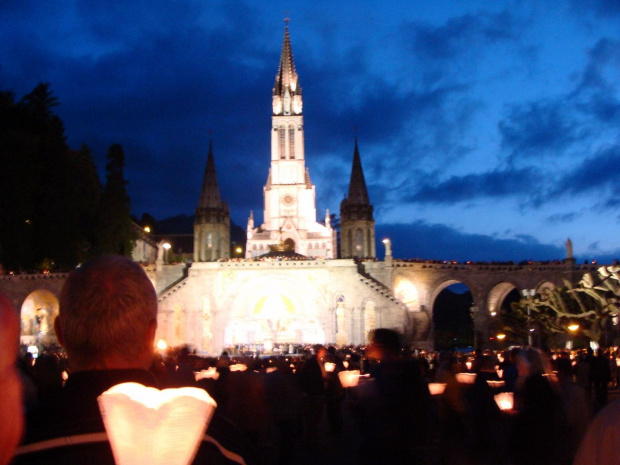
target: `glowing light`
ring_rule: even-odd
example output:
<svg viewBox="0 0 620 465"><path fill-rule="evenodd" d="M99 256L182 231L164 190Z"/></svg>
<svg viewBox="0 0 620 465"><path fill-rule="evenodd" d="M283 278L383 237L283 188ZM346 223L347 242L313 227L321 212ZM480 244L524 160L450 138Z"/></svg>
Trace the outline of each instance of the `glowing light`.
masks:
<svg viewBox="0 0 620 465"><path fill-rule="evenodd" d="M502 333L500 335L499 333L496 337L498 338L496 339L502 340L506 338L506 335Z"/></svg>
<svg viewBox="0 0 620 465"><path fill-rule="evenodd" d="M195 380L198 381L201 379L212 379L216 380L219 379L220 373L218 372L217 371L216 367L211 367L207 369L199 371L194 373L195 377Z"/></svg>
<svg viewBox="0 0 620 465"><path fill-rule="evenodd" d="M336 366L336 364L331 362L327 362L323 364L326 372L333 372Z"/></svg>
<svg viewBox="0 0 620 465"><path fill-rule="evenodd" d="M499 388L504 386L505 385L505 381L489 380L487 380L488 385L492 388Z"/></svg>
<svg viewBox="0 0 620 465"><path fill-rule="evenodd" d="M99 406L116 464L123 465L146 463L154 465L172 463L182 465L191 463L206 429L216 407L216 403L203 389L193 388L166 389L162 391L135 383L123 383L113 387L98 397Z"/></svg>
<svg viewBox="0 0 620 465"><path fill-rule="evenodd" d="M162 352L166 350L168 347L167 343L162 339L159 339L157 343L157 349Z"/></svg>
<svg viewBox="0 0 620 465"><path fill-rule="evenodd" d="M348 369L349 365L349 363L346 359L344 362L343 360L343 365L345 369ZM618 360L620 360L619 358Z"/></svg>
<svg viewBox="0 0 620 465"><path fill-rule="evenodd" d="M229 367L231 372L242 371L246 371L247 369L247 365L243 364L234 364Z"/></svg>
<svg viewBox="0 0 620 465"><path fill-rule="evenodd" d="M499 408L504 411L508 410L512 410L514 406L514 394L511 392L503 392L505 393L500 393L494 396L495 401Z"/></svg>
<svg viewBox="0 0 620 465"><path fill-rule="evenodd" d="M444 392L446 387L446 383L429 383L428 385L429 391L431 395L440 395Z"/></svg>
<svg viewBox="0 0 620 465"><path fill-rule="evenodd" d="M572 324L568 326L568 329L573 332L578 330L580 326L579 324Z"/></svg>
<svg viewBox="0 0 620 465"><path fill-rule="evenodd" d="M149 226L145 226L143 229L144 232L148 234L149 232L150 234L151 230Z"/></svg>
<svg viewBox="0 0 620 465"><path fill-rule="evenodd" d="M458 382L462 384L473 384L475 381L476 377L476 373L458 373L455 375L457 382Z"/></svg>
<svg viewBox="0 0 620 465"><path fill-rule="evenodd" d="M171 244L167 242L165 242L162 246L164 249L169 250L171 248Z"/></svg>
<svg viewBox="0 0 620 465"><path fill-rule="evenodd" d="M352 370L350 371L342 371L338 373L339 378L341 385L345 388L353 387L357 386L359 381L360 375L360 370Z"/></svg>
<svg viewBox="0 0 620 465"><path fill-rule="evenodd" d="M468 370L471 370L472 366L472 362L471 361L467 361L465 364Z"/></svg>

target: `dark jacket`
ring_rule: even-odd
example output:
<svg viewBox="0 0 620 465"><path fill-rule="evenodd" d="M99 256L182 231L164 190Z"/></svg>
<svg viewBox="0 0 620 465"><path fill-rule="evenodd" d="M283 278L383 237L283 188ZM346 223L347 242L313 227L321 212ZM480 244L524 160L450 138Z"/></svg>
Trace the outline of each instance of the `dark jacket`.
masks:
<svg viewBox="0 0 620 465"><path fill-rule="evenodd" d="M54 405L34 412L27 417L27 429L24 442L17 450L12 463L16 465L44 463L48 465L78 463L114 465L114 459L105 431L97 401L98 396L113 386L125 382L136 382L147 386L156 387L156 380L150 372L143 370L98 370L76 372L70 376ZM256 463L256 455L237 428L218 414L216 410L193 463L224 464L244 463L249 464Z"/></svg>

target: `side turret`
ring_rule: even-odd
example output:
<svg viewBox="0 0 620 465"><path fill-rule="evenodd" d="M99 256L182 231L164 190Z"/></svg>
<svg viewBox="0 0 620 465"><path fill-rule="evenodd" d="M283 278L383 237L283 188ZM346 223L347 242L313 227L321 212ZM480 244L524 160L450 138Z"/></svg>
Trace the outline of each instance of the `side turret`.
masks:
<svg viewBox="0 0 620 465"><path fill-rule="evenodd" d="M364 176L356 137L348 196L341 202L340 211L341 245L341 257L376 257L375 242L375 225L373 215L373 207L370 203Z"/></svg>

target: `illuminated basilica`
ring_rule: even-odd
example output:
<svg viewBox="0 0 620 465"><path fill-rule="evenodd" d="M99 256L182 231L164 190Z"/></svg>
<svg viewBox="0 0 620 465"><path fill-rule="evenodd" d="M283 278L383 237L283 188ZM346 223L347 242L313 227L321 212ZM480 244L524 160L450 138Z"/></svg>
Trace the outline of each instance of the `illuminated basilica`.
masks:
<svg viewBox="0 0 620 465"><path fill-rule="evenodd" d="M286 27L272 98L271 150L270 165L263 191L264 200L263 223L255 226L253 212L248 217L245 259L230 259L230 219L228 205L221 199L212 147L210 147L194 228L194 260L185 278L160 265L152 276L160 295L158 336L170 345L188 344L203 353L216 353L223 347L234 345L260 345L267 350L275 345L318 343L364 344L371 330L378 326L393 328L402 333L411 332L411 311L415 305L415 298L393 295L391 270L392 258L388 242L384 261L376 261L373 209L369 199L358 148L355 142L348 195L340 205L341 237L340 256L349 259L338 259L336 231L331 227L329 211L325 212L324 222L317 221L315 189L305 162L302 88L295 68L288 27Z"/></svg>

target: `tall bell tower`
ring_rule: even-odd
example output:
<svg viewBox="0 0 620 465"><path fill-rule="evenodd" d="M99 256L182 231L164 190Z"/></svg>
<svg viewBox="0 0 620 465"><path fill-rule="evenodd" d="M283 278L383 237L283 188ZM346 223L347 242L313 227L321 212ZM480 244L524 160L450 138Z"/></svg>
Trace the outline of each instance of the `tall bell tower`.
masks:
<svg viewBox="0 0 620 465"><path fill-rule="evenodd" d="M358 257L376 257L375 244L375 225L373 215L373 207L370 202L364 176L356 137L348 195L341 203L340 211L341 231L341 258Z"/></svg>
<svg viewBox="0 0 620 465"><path fill-rule="evenodd" d="M332 258L336 256L336 244L335 231L329 226L329 212L326 212L326 225L319 224L316 220L316 208L315 187L312 183L305 162L302 90L294 62L289 32L288 22L285 26L284 36L279 66L272 94L271 157L271 162L267 181L263 189L264 199L263 224L255 229L253 215L248 219L246 257L257 257L270 251L269 246L281 245L304 256Z"/></svg>

